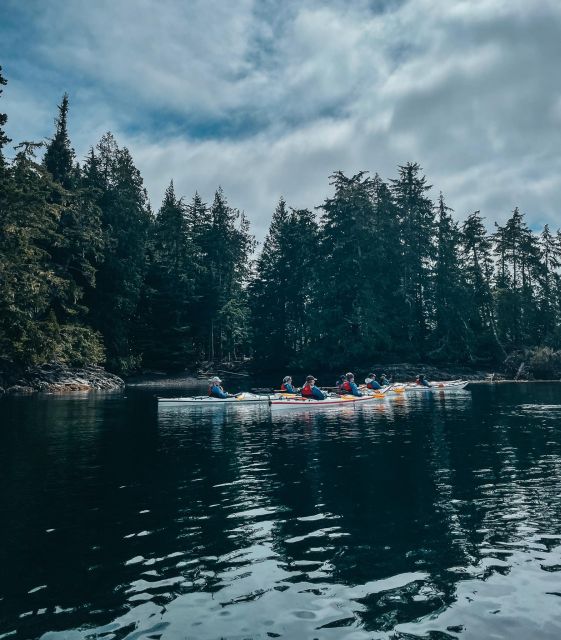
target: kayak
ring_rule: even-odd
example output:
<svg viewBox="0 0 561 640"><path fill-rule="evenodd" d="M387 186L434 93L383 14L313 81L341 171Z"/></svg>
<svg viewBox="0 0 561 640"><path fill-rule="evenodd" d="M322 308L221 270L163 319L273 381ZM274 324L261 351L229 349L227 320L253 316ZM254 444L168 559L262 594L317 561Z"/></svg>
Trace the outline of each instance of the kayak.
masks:
<svg viewBox="0 0 561 640"><path fill-rule="evenodd" d="M209 407L214 406L222 406L234 405L236 406L249 404L266 403L270 402L274 398L278 398L279 394L267 395L260 395L249 393L243 393L238 396L223 399L206 396L166 398L158 397L158 407L182 407L205 406Z"/></svg>
<svg viewBox="0 0 561 640"><path fill-rule="evenodd" d="M407 392L424 391L443 391L463 390L469 383L469 381L460 381L448 381L432 382L430 387L426 387L422 385L418 385L414 383L410 383L404 386Z"/></svg>
<svg viewBox="0 0 561 640"><path fill-rule="evenodd" d="M275 399L271 399L270 404L271 410L288 409L318 409L327 407L346 406L353 406L363 403L386 397L384 393L375 393L377 394L365 395L358 397L350 395L334 396L330 396L324 400L318 400L305 398L296 396L292 397L283 397Z"/></svg>

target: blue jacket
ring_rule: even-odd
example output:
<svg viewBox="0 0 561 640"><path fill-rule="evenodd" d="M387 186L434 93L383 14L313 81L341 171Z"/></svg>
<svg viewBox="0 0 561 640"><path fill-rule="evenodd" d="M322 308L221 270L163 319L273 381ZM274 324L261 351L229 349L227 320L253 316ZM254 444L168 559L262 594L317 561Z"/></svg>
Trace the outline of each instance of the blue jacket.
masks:
<svg viewBox="0 0 561 640"><path fill-rule="evenodd" d="M375 380L371 380L367 385L368 388L374 390L378 390L382 388L382 386Z"/></svg>
<svg viewBox="0 0 561 640"><path fill-rule="evenodd" d="M296 393L296 392L292 384L290 383L283 383L281 386L281 391L292 394Z"/></svg>
<svg viewBox="0 0 561 640"><path fill-rule="evenodd" d="M233 396L225 392L221 386L214 384L216 385L211 385L209 388L208 395L211 397L219 398L221 399L225 399Z"/></svg>

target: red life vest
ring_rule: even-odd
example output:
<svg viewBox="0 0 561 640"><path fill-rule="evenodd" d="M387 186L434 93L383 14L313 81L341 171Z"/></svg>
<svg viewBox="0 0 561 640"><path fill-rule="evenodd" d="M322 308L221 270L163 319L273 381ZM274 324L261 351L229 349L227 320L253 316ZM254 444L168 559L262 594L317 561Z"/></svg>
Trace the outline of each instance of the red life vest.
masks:
<svg viewBox="0 0 561 640"><path fill-rule="evenodd" d="M282 383L281 386L281 391L282 391L286 392L287 390L287 389L284 383Z"/></svg>
<svg viewBox="0 0 561 640"><path fill-rule="evenodd" d="M313 397L313 392L312 388L309 383L306 383L302 389L301 392L302 396L307 397Z"/></svg>
<svg viewBox="0 0 561 640"><path fill-rule="evenodd" d="M342 392L349 393L353 392L349 381L347 379L341 386L340 388Z"/></svg>

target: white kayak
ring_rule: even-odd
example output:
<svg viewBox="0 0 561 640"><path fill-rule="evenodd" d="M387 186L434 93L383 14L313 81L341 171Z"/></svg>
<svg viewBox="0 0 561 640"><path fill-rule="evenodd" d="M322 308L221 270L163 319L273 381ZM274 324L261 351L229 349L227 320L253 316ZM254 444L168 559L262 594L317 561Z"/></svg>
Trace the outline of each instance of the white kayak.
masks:
<svg viewBox="0 0 561 640"><path fill-rule="evenodd" d="M263 403L268 403L273 399L279 397L278 394L266 395L260 395L249 393L243 393L237 396L223 399L206 396L180 397L172 398L158 398L158 407L184 407L203 406L207 407L216 406L227 406L232 405L236 406L241 405Z"/></svg>
<svg viewBox="0 0 561 640"><path fill-rule="evenodd" d="M468 381L457 380L459 381L443 381L431 382L429 387L412 383L405 385L406 392L437 391L445 391L462 390L470 383Z"/></svg>
<svg viewBox="0 0 561 640"><path fill-rule="evenodd" d="M333 396L329 396L324 400L318 400L305 398L297 396L291 397L282 397L275 399L271 399L270 404L271 410L288 409L319 409L328 407L347 406L353 406L378 399L382 399L386 397L384 393L374 393L376 394L364 395L359 397L351 395Z"/></svg>

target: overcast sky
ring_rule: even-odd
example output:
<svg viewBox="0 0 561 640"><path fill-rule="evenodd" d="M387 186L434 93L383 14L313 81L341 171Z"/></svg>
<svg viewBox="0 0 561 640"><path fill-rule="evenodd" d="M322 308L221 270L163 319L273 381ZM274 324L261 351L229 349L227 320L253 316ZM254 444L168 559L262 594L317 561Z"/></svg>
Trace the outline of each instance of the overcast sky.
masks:
<svg viewBox="0 0 561 640"><path fill-rule="evenodd" d="M8 113L8 133L15 141L51 136L56 106L65 90L70 94L70 135L79 160L107 129L113 131L120 145L129 147L144 178L154 208L158 209L165 187L173 177L177 192L190 198L197 189L207 201L221 184L231 204L245 211L261 239L280 195L296 208L315 207L330 193L328 176L337 169L349 174L365 169L386 178L395 177L397 165L417 160L437 192L441 189L459 219L479 208L490 223L504 220L517 204L535 229L548 222L556 228L561 224L561 8L560 0L138 0L0 0L0 63L9 82L0 109Z"/></svg>

